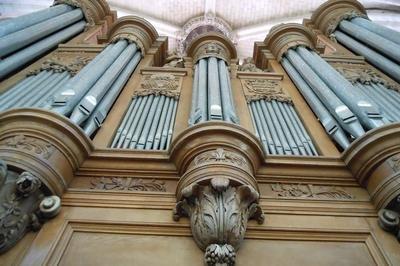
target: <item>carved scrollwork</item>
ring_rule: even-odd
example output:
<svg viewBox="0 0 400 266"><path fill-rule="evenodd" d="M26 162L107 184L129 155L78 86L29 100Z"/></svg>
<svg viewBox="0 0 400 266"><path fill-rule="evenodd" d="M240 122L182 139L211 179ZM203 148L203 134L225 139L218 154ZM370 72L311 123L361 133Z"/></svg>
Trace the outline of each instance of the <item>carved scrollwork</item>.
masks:
<svg viewBox="0 0 400 266"><path fill-rule="evenodd" d="M182 190L182 198L176 205L174 212L174 220L179 220L180 217L185 216L190 218L192 234L197 244L205 253L205 263L208 265L234 265L235 261L235 252L239 247L244 238L248 219L255 219L262 224L264 220L264 215L258 203L259 195L251 186L245 185L234 187L230 185L230 180L222 177L217 177L212 179L209 185L201 185L197 183L192 184Z"/></svg>
<svg viewBox="0 0 400 266"><path fill-rule="evenodd" d="M216 42L208 42L198 49L194 56L193 55L194 63L203 58L214 57L224 60L225 62L229 62L229 57L226 51L226 48L224 47L220 44Z"/></svg>
<svg viewBox="0 0 400 266"><path fill-rule="evenodd" d="M297 184L282 184L278 183L276 184L271 184L271 188L274 194L279 197L290 198L307 198L328 199L347 200L354 199L355 197L342 189L339 189L335 187L323 187L319 186L317 187L310 184L305 185Z"/></svg>
<svg viewBox="0 0 400 266"><path fill-rule="evenodd" d="M284 91L280 84L280 81L275 80L261 79L245 79L243 82L246 90L245 95L247 102L259 100L263 100L270 101L274 100L287 103L292 105L292 100Z"/></svg>
<svg viewBox="0 0 400 266"><path fill-rule="evenodd" d="M395 235L398 241L400 242L400 214L397 212L392 210L386 209L381 209L378 213L378 218L379 216L378 222L381 228L388 232L389 232Z"/></svg>
<svg viewBox="0 0 400 266"><path fill-rule="evenodd" d="M179 77L175 76L171 74L158 73L158 74L149 75L145 75L142 80L141 85L141 89L134 92L134 97L140 96L155 95L164 95L168 97L172 97L178 100L180 95L179 88Z"/></svg>
<svg viewBox="0 0 400 266"><path fill-rule="evenodd" d="M333 64L334 68L343 76L349 81L353 84L358 83L369 85L370 83L381 84L387 88L400 92L400 85L391 80L385 78L372 68L368 67L362 65L352 66L348 64Z"/></svg>
<svg viewBox="0 0 400 266"><path fill-rule="evenodd" d="M39 178L28 172L23 172L19 174L15 172L7 170L7 166L4 161L0 160L0 249L0 254L12 248L29 230L39 230L42 224L48 219L53 217L59 213L61 206L59 197L55 196L51 196L45 197L43 185Z"/></svg>
<svg viewBox="0 0 400 266"><path fill-rule="evenodd" d="M329 20L326 30L326 34L329 36L335 31L341 21L346 20L350 20L357 17L360 17L368 19L368 17L364 14L356 10L349 10L349 11L342 13L341 14L336 16L332 16L332 18L333 19Z"/></svg>
<svg viewBox="0 0 400 266"><path fill-rule="evenodd" d="M166 191L166 187L164 182L153 179L149 181L145 181L142 179L134 178L126 177L128 178L114 177L110 178L102 177L100 178L93 178L91 181L91 189L102 190L117 190L140 191L147 191L164 192Z"/></svg>
<svg viewBox="0 0 400 266"><path fill-rule="evenodd" d="M238 71L247 72L264 72L264 71L256 67L256 66L252 57L247 57L249 58L245 58L242 64L238 66Z"/></svg>
<svg viewBox="0 0 400 266"><path fill-rule="evenodd" d="M91 61L91 58L80 56L72 56L68 54L63 54L59 53L43 62L40 68L30 72L28 76L32 75L36 75L43 71L52 71L56 73L61 73L67 71L73 76L75 75Z"/></svg>
<svg viewBox="0 0 400 266"><path fill-rule="evenodd" d="M7 138L0 141L0 146L13 148L21 150L25 150L33 152L37 155L38 155L45 159L49 159L55 150L54 146L42 140L37 139L32 137L26 136L22 134L18 134L18 135L10 137Z"/></svg>

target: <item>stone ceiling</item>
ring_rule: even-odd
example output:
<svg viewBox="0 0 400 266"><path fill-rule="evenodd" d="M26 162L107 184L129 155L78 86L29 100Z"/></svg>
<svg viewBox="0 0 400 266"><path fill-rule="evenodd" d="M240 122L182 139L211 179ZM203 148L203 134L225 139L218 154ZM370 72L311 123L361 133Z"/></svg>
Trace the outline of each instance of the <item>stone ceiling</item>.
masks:
<svg viewBox="0 0 400 266"><path fill-rule="evenodd" d="M135 0L107 0L113 10L117 10L118 16L135 15L143 17L153 24L160 34L168 36L170 50L179 50L181 39L185 37L186 32L197 25L203 25L209 23L213 23L223 31L229 32L231 38L236 44L239 57L244 58L252 55L254 42L263 40L271 27L279 23L294 22L301 23L303 18L309 18L311 14L325 0L248 0L244 1L234 0ZM374 21L400 31L400 0L361 0L360 2L366 7L369 17ZM13 17L50 6L53 0L0 0L0 9L1 17Z"/></svg>

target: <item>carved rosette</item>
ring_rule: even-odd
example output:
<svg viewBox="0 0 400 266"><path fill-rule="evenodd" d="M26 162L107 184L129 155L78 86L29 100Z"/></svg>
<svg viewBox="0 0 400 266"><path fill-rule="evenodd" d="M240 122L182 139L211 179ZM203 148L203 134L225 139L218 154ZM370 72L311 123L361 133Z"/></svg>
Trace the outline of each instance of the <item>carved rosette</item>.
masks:
<svg viewBox="0 0 400 266"><path fill-rule="evenodd" d="M311 18L312 24L317 28L322 31L322 33L329 37L336 29L342 20L350 20L356 17L362 17L368 19L365 8L357 1L353 0L329 0L320 6L313 14Z"/></svg>
<svg viewBox="0 0 400 266"><path fill-rule="evenodd" d="M148 75L144 75L141 82L140 88L134 92L133 97L152 95L159 96L157 95L162 95L173 98L177 100L179 99L180 93L181 82L181 78L172 74L166 73L158 73L156 74Z"/></svg>
<svg viewBox="0 0 400 266"><path fill-rule="evenodd" d="M372 83L381 84L387 88L400 92L400 85L388 78L385 78L374 69L366 65L360 65L362 64L357 65L347 64L342 63L340 64L332 64L333 67L343 76L349 81L353 84L358 83L368 85Z"/></svg>
<svg viewBox="0 0 400 266"><path fill-rule="evenodd" d="M45 196L45 191L49 190L46 188L38 177L29 172L23 172L19 173L15 171L11 171L7 169L7 165L4 161L0 159L0 254L5 252L17 244L29 230L37 231L45 221L55 216L59 213L61 206L61 202L59 196Z"/></svg>
<svg viewBox="0 0 400 266"><path fill-rule="evenodd" d="M258 203L259 196L257 183L253 175L253 169L251 164L245 156L239 152L223 148L217 148L203 151L194 157L188 165L186 171L179 181L177 189L177 198L178 202L174 211L174 220L179 220L180 217L189 217L193 236L196 243L205 253L205 264L210 265L234 265L237 250L244 238L248 219L255 219L261 224L264 220L264 215Z"/></svg>
<svg viewBox="0 0 400 266"><path fill-rule="evenodd" d="M242 79L243 86L245 89L244 91L245 97L248 103L252 101L262 100L271 101L273 100L290 104L293 104L291 98L283 89L279 80L275 80L263 79L258 78L256 79Z"/></svg>
<svg viewBox="0 0 400 266"><path fill-rule="evenodd" d="M66 4L75 7L80 8L84 14L86 20L89 26L93 26L101 24L107 18L105 17L110 17L114 20L114 15L111 11L106 1L104 0L55 0L53 5Z"/></svg>
<svg viewBox="0 0 400 266"><path fill-rule="evenodd" d="M248 220L253 218L262 224L264 220L264 216L258 203L259 195L255 189L248 185L243 185L235 187L231 185L229 179L222 177L214 177L208 185L201 185L197 182L185 187L182 191L182 195L181 199L176 205L174 212L174 219L179 221L179 218L184 216L190 218L191 226L193 237L198 246L205 252L205 263L208 265L235 265L236 252L244 238Z"/></svg>

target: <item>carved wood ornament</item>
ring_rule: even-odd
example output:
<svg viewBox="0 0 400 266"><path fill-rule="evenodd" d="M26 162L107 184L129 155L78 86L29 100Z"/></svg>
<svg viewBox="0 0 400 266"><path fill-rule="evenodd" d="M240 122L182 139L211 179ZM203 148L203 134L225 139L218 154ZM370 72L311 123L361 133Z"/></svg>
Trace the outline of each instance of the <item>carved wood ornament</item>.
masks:
<svg viewBox="0 0 400 266"><path fill-rule="evenodd" d="M56 196L49 196L45 197L44 191L46 190L40 179L29 172L18 173L7 169L7 164L2 160L0 160L0 253L4 252L16 245L18 241L22 239L29 230L37 231L46 220L55 216L59 213L61 206L60 198Z"/></svg>
<svg viewBox="0 0 400 266"><path fill-rule="evenodd" d="M144 75L141 82L140 89L135 91L133 95L134 97L152 95L163 95L174 98L178 101L180 94L181 78L177 76L171 74L165 73L158 73L156 74L148 75Z"/></svg>
<svg viewBox="0 0 400 266"><path fill-rule="evenodd" d="M128 178L116 177L109 178L103 177L99 178L93 178L91 181L91 189L100 190L117 190L140 191L144 191L165 192L166 190L165 184L164 182L153 179L149 181L145 181L142 179L134 178L126 177Z"/></svg>
<svg viewBox="0 0 400 266"><path fill-rule="evenodd" d="M292 104L292 101L289 95L286 94L283 89L279 80L259 79L241 79L245 89L244 91L246 99L248 103L252 101L263 100L270 101L274 100L287 103Z"/></svg>

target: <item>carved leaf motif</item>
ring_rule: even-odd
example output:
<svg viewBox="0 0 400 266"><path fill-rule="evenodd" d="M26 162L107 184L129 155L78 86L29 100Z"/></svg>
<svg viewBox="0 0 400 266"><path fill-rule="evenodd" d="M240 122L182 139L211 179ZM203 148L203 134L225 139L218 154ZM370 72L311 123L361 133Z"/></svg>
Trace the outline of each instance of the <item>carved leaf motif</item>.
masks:
<svg viewBox="0 0 400 266"><path fill-rule="evenodd" d="M53 153L55 149L54 146L41 140L20 134L15 136L7 138L1 141L0 142L0 146L10 147L24 150L31 151L41 156L45 159L49 159Z"/></svg>
<svg viewBox="0 0 400 266"><path fill-rule="evenodd" d="M92 11L89 7L84 4L84 1L74 0L55 0L54 3L54 5L62 4L66 4L71 6L81 8L85 16L85 18L89 26L93 26L95 25L95 21L94 16Z"/></svg>
<svg viewBox="0 0 400 266"><path fill-rule="evenodd" d="M159 95L164 95L168 97L172 97L178 100L180 95L178 90L179 86L179 78L171 74L155 74L150 76L148 75L144 77L141 83L141 90L134 91L134 97L141 96L154 95L158 96Z"/></svg>
<svg viewBox="0 0 400 266"><path fill-rule="evenodd" d="M126 177L113 177L111 178L101 177L99 178L94 178L90 181L91 185L91 189L104 190L117 190L140 191L150 191L165 192L166 190L165 184L164 182L153 179L147 182L142 179Z"/></svg>
<svg viewBox="0 0 400 266"><path fill-rule="evenodd" d="M249 170L249 167L245 159L241 156L232 152L224 150L225 149L219 148L218 149L206 152L201 154L196 157L195 156L194 162L192 167L194 166L198 166L203 164L212 163L225 163L234 165L243 169Z"/></svg>
<svg viewBox="0 0 400 266"><path fill-rule="evenodd" d="M272 191L279 197L294 198L307 198L332 199L345 200L354 199L354 196L343 190L335 187L317 187L312 185L290 184L282 184L279 183L275 184L271 184Z"/></svg>
<svg viewBox="0 0 400 266"><path fill-rule="evenodd" d="M73 56L69 54L58 53L52 57L43 62L43 63L39 69L30 72L28 75L36 75L43 71L52 71L56 73L69 72L73 76L75 75L84 67L91 61L91 58L80 56Z"/></svg>
<svg viewBox="0 0 400 266"><path fill-rule="evenodd" d="M350 20L356 17L360 17L368 19L368 18L366 15L359 12L355 10L350 10L350 11L342 13L338 16L333 17L329 22L327 27L326 32L328 36L332 34L336 29L341 21L344 20Z"/></svg>
<svg viewBox="0 0 400 266"><path fill-rule="evenodd" d="M291 98L284 92L282 87L280 86L280 82L275 80L259 79L247 79L243 82L248 92L245 95L247 102L259 100L263 100L270 101L274 100L287 103L292 104Z"/></svg>
<svg viewBox="0 0 400 266"><path fill-rule="evenodd" d="M397 155L390 158L390 164L394 172L399 172L400 170L400 155Z"/></svg>
<svg viewBox="0 0 400 266"><path fill-rule="evenodd" d="M242 65L239 65L238 70L238 71L247 72L262 72L264 71L258 68L257 68L252 57L247 57L249 58L245 58Z"/></svg>

